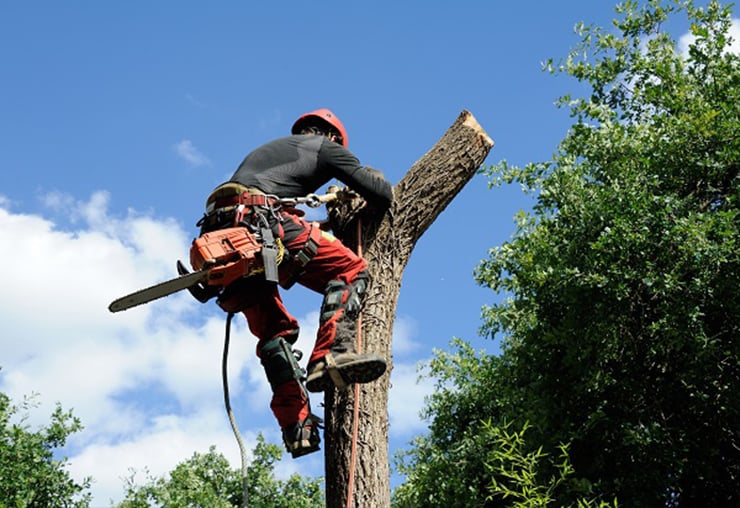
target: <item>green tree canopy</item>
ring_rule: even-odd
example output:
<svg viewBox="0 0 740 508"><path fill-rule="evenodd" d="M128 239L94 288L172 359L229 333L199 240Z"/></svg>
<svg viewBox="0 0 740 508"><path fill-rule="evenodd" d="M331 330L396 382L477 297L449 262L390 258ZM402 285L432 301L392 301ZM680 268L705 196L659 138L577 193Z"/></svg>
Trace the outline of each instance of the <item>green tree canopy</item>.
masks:
<svg viewBox="0 0 740 508"><path fill-rule="evenodd" d="M740 56L728 52L731 9L713 1L701 9L691 1L657 1L620 3L613 29L580 25L581 42L563 62L547 64L552 72L566 73L592 89L585 97L563 97L559 104L570 109L574 123L551 160L515 168L504 161L487 170L493 185L516 182L537 193L533 212L519 214L514 239L492 250L476 271L477 282L507 296L505 302L484 308L482 333L503 338L501 356L476 355L460 344L452 354L440 353L431 366L440 388L429 401L430 435L420 439L401 463L410 481L397 497L435 498L434 506L457 506L461 495L495 507L502 499L502 490L491 490L490 440L484 440L484 420L499 428L527 429L525 454L543 450L535 475L542 486L562 471L561 446L566 445L571 472L551 493L559 504L575 504L582 496L610 501L615 497L626 506L729 506L740 500L740 340L740 276L738 166L740 159ZM681 54L664 24L685 14L694 38L687 54ZM442 470L446 475L443 483L433 477Z"/></svg>
<svg viewBox="0 0 740 508"><path fill-rule="evenodd" d="M90 497L89 491L90 480L86 479L80 483L74 481L66 470L67 459L54 459L54 450L64 446L68 436L82 429L80 421L58 405L53 413L49 424L34 431L26 422L33 404L33 398L25 398L21 404L15 405L5 393L0 393L0 508L26 508L85 507L89 505Z"/></svg>
<svg viewBox="0 0 740 508"><path fill-rule="evenodd" d="M231 468L225 457L212 448L205 454L194 453L191 458L177 465L169 474L159 477L148 475L144 485L136 484L134 471L126 482L126 495L124 501L119 504L118 508L147 508L151 506L216 508L231 508L245 505L240 470ZM296 473L285 481L274 478L274 464L283 455L283 449L277 445L266 443L260 434L253 452L253 458L247 470L247 505L251 508L310 508L324 505L324 497L321 479L304 478Z"/></svg>
<svg viewBox="0 0 740 508"><path fill-rule="evenodd" d="M54 451L65 446L68 436L83 429L79 419L57 405L48 424L34 431L27 423L29 412L34 405L33 397L26 398L16 406L5 393L0 393L0 508L87 508L91 502L90 486L93 479L88 477L81 482L73 480L66 469L67 459L54 458ZM152 506L177 507L228 508L242 506L244 501L241 472L230 467L228 461L212 447L207 454L195 453L190 459L179 464L165 477L148 476L144 485L137 485L134 471L124 484L125 498L118 506L122 508L143 508ZM324 496L321 479L308 478L295 474L283 481L274 477L274 466L284 452L281 446L269 444L259 435L247 473L247 501L250 508L310 508L324 505Z"/></svg>

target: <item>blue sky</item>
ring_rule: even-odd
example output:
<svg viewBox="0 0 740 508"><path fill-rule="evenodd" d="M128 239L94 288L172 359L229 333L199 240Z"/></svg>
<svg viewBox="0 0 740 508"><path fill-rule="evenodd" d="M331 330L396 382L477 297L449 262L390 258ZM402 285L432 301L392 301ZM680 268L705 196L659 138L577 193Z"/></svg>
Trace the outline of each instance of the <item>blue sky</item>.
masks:
<svg viewBox="0 0 740 508"><path fill-rule="evenodd" d="M93 475L96 506L120 499L129 468L163 474L183 460L214 445L238 467L239 453L222 406L220 367L224 316L214 304L199 305L185 293L116 315L107 312L111 299L174 275L174 260L186 258L207 193L229 176L250 149L287 133L296 116L319 107L330 107L347 126L350 147L363 162L383 171L394 185L441 136L464 108L470 110L496 144L485 165L505 159L514 165L549 159L571 123L567 112L553 106L560 95L582 91L575 81L541 72L541 61L563 58L577 41L573 28L578 21L607 26L614 15L612 2L581 0L558 2L305 2L161 2L0 2L0 221L3 339L0 343L0 389L17 400L34 392L40 395L30 423L45 424L56 401L75 412L86 427L65 450L75 477ZM490 248L507 240L514 231L514 214L532 203L516 186L489 190L484 176L476 176L420 240L404 275L394 335L394 369L390 394L391 450L397 450L426 428L417 416L430 382L416 385L416 366L457 336L493 353L496 343L478 337L480 307L500 297L474 283L471 272ZM254 340L240 319L234 330L230 364L232 403L249 446L261 431L270 442L280 443L279 431L268 408L270 391L254 353ZM321 297L298 287L285 294L286 303L303 325L299 348L310 351ZM278 467L280 473L323 474L322 453L294 461L286 455ZM686 32L686 25L675 24L676 37Z"/></svg>

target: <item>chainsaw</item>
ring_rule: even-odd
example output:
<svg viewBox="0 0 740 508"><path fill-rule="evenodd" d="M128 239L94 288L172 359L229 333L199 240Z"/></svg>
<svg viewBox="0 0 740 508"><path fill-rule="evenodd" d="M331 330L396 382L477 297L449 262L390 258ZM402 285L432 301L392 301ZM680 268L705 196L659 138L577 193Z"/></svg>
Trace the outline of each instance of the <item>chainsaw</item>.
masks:
<svg viewBox="0 0 740 508"><path fill-rule="evenodd" d="M234 227L207 233L194 240L190 252L191 265L196 269L191 274L180 260L176 263L180 276L151 286L115 300L109 306L110 312L117 312L164 297L184 289L193 288L194 296L207 294L209 286L216 290L229 284L241 277L250 275L263 266L260 258L261 244L247 227Z"/></svg>
<svg viewBox="0 0 740 508"><path fill-rule="evenodd" d="M108 307L109 311L115 313L188 289L195 298L203 302L218 294L220 290L242 277L250 276L265 271L263 259L263 243L246 227L232 227L206 233L193 241L190 251L190 263L195 271L190 272L181 261L177 261L178 277L151 286L114 300ZM310 194L304 197L279 199L279 204L283 206L294 206L300 204L305 204L311 207L316 207L338 198L338 192L331 192L323 195Z"/></svg>

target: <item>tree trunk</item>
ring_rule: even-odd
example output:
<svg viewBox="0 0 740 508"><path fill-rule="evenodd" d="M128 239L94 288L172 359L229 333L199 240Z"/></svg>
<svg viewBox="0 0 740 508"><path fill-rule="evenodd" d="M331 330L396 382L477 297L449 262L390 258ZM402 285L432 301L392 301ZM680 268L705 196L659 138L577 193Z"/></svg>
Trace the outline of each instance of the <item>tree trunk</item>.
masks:
<svg viewBox="0 0 740 508"><path fill-rule="evenodd" d="M363 351L380 355L388 360L388 372L374 383L354 386L343 391L332 390L325 393L325 463L327 508L351 507L390 507L390 472L388 450L388 423L387 404L391 364L391 342L393 325L403 272L417 241L469 180L473 177L493 146L493 142L469 111L463 111L455 122L431 150L415 163L394 189L394 201L389 211L379 218L366 208L359 211L350 204L340 204L329 208L329 218L335 234L348 246L357 248L358 228L361 232L363 254L368 263L372 279L361 318L361 342ZM359 403L354 476L353 467L354 401L357 394ZM353 502L348 505L347 500L351 494Z"/></svg>

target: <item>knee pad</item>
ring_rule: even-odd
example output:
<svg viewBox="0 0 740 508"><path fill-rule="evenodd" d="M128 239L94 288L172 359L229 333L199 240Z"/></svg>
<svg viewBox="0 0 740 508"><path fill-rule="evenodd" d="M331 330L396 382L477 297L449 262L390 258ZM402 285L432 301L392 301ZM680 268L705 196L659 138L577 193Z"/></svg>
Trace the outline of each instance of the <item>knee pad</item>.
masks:
<svg viewBox="0 0 740 508"><path fill-rule="evenodd" d="M265 342L259 349L259 355L268 380L273 390L286 382L293 380L302 386L305 378L305 373L298 363L296 356L297 351L294 351L285 339L281 337L277 337Z"/></svg>

